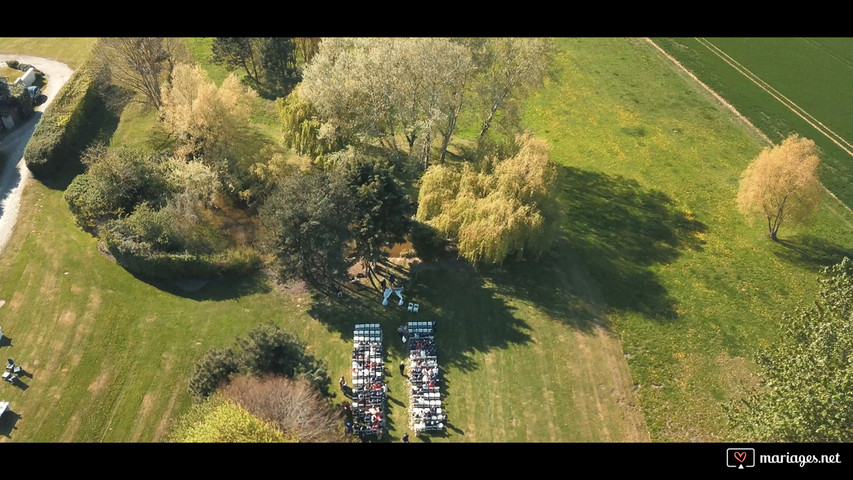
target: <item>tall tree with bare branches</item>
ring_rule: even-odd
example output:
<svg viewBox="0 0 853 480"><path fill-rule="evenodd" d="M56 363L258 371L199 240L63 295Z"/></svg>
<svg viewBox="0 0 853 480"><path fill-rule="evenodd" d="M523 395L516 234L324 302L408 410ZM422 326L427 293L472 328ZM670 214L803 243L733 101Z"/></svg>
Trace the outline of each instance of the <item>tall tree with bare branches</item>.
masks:
<svg viewBox="0 0 853 480"><path fill-rule="evenodd" d="M287 436L301 442L341 442L345 440L342 427L342 412L334 407L320 392L304 379L292 379L280 376L267 376L263 377L243 376L231 381L222 391L225 396L256 417L275 426Z"/></svg>
<svg viewBox="0 0 853 480"><path fill-rule="evenodd" d="M106 68L113 82L140 94L146 103L158 110L162 104L161 87L167 81L175 64L189 60L189 53L181 39L157 37L113 37L101 39L94 49L95 58Z"/></svg>
<svg viewBox="0 0 853 480"><path fill-rule="evenodd" d="M803 223L818 209L821 193L821 186L818 176L819 159L814 141L794 135L788 137L778 146L765 148L743 173L737 198L739 210L750 219L759 218L766 220L768 229L768 236L776 242L779 229L783 223Z"/></svg>

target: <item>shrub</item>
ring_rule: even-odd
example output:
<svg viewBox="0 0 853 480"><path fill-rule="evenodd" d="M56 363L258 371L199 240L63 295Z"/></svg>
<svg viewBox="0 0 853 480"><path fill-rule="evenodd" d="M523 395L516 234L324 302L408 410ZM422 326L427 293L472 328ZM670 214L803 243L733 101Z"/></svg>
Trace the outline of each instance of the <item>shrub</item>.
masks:
<svg viewBox="0 0 853 480"><path fill-rule="evenodd" d="M306 346L297 336L273 325L260 325L248 333L246 337L238 337L235 341L235 349L224 350L212 348L197 364L190 382L190 392L198 398L204 398L210 395L234 374L238 373L260 377L271 375L305 380L315 389L325 396L329 395L330 380L325 362L317 359L307 351Z"/></svg>
<svg viewBox="0 0 853 480"><path fill-rule="evenodd" d="M189 391L196 397L200 399L206 398L214 393L220 386L228 381L231 375L239 371L237 358L232 350L226 349L211 348L196 364L189 382Z"/></svg>
<svg viewBox="0 0 853 480"><path fill-rule="evenodd" d="M64 197L69 206L70 210L75 217L77 224L86 230L93 231L99 220L116 211L115 210L114 197L107 195L108 187L100 177L85 174L76 176L66 190Z"/></svg>
<svg viewBox="0 0 853 480"><path fill-rule="evenodd" d="M13 59L5 60L8 67L16 70L19 64L18 60Z"/></svg>
<svg viewBox="0 0 853 480"><path fill-rule="evenodd" d="M285 435L271 422L266 422L258 418L235 403L219 395L215 395L206 401L192 406L189 412L179 419L166 441L182 443L271 443L294 442L294 439Z"/></svg>
<svg viewBox="0 0 853 480"><path fill-rule="evenodd" d="M301 442L341 442L348 440L342 431L342 411L336 408L305 380L295 380L282 377L263 377L241 376L233 379L222 391L223 395L236 403L256 417L275 425L278 429Z"/></svg>

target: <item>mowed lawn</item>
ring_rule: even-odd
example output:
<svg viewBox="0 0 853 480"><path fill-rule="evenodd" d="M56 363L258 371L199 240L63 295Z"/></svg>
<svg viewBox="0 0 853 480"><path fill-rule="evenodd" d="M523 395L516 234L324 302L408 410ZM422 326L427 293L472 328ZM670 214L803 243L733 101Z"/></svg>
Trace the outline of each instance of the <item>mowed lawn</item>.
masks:
<svg viewBox="0 0 853 480"><path fill-rule="evenodd" d="M6 339L1 351L22 364L31 375L23 378L25 389L3 384L2 399L10 401L13 413L0 423L0 441L145 442L163 440L171 422L191 404L187 386L193 363L211 346L224 347L258 323L272 322L298 334L318 356L327 360L332 378L348 373L352 326L358 322L382 323L388 352L390 437L398 440L407 430L405 385L396 368L403 354L396 328L406 320L439 320L439 359L445 374L445 408L450 414L448 435L423 438L432 441L636 441L649 439L635 401L618 338L595 324L591 313L576 314L587 323L579 327L561 316L563 307L540 307L534 298L512 290L489 283L464 263L454 262L421 273L411 282L407 298L422 304L417 317L396 306L381 307L379 294L368 286L348 292L344 302L276 289L253 279L214 282L195 292L183 292L170 284L160 288L137 279L100 254L93 238L76 228L60 192L32 182L25 191L20 222L0 262L0 298L7 301L0 309L0 324ZM587 281L561 279L555 284L534 279L537 289L586 288Z"/></svg>
<svg viewBox="0 0 853 480"><path fill-rule="evenodd" d="M24 377L25 388L3 387L13 413L5 415L0 429L1 441L160 441L166 436L171 422L191 405L187 384L194 363L212 346L225 347L260 322L273 322L299 335L316 354L327 361L332 378L348 373L352 326L358 322L380 322L386 332L391 400L389 404L390 439L398 439L407 431L405 384L395 368L403 354L396 329L404 320L439 320L439 358L444 371L445 407L450 417L445 436L422 437L422 441L648 441L619 342L594 302L587 303L590 282L574 274L555 279L539 275L538 267L522 266L520 275L477 272L463 262L452 261L418 273L407 290L407 298L422 304L417 318L397 307L381 308L378 293L366 287L350 291L343 302L273 287L259 279L222 279L194 292L181 291L173 285L151 285L127 273L98 252L95 239L77 228L60 192L33 181L26 190L17 230L0 259L0 325L9 340L2 350L33 375ZM146 144L127 130L150 132L143 110L127 108L112 142ZM547 301L567 300L565 305L548 306Z"/></svg>
<svg viewBox="0 0 853 480"><path fill-rule="evenodd" d="M779 316L801 302L812 302L816 293L818 269L853 254L853 216L827 195L812 227L783 227L782 244L770 242L760 221L751 227L736 210L735 197L741 172L763 147L758 140L643 40L613 39L561 39L553 80L530 102L526 116L529 127L552 143L552 159L564 167L564 203L567 209L567 249L579 256L576 268L585 271L602 296L615 330L620 334L652 441L725 441L733 438L722 407L756 382L753 356L759 346L771 344L776 338Z"/></svg>

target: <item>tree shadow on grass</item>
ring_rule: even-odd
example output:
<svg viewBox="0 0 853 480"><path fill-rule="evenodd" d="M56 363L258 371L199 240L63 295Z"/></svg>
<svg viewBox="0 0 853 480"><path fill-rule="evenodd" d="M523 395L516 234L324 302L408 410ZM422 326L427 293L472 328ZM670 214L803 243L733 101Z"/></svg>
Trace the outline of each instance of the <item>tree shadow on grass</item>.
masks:
<svg viewBox="0 0 853 480"><path fill-rule="evenodd" d="M512 294L528 300L542 310L584 332L595 326L610 328L602 314L607 309L636 312L662 323L676 319L676 300L671 297L651 266L672 263L684 249L702 250L703 242L698 234L706 232L706 226L686 213L677 209L672 199L662 192L644 188L636 180L575 168L560 167L559 198L563 211L562 231L548 254L537 260L509 261L503 267L488 270L488 274L495 283Z"/></svg>
<svg viewBox="0 0 853 480"><path fill-rule="evenodd" d="M262 271L258 271L242 276L223 275L212 279L186 279L170 280L153 278L127 270L136 278L160 290L173 295L198 301L219 301L228 300L259 293L267 293L271 291L270 282Z"/></svg>
<svg viewBox="0 0 853 480"><path fill-rule="evenodd" d="M326 325L329 330L338 332L343 339L352 339L354 325L358 323L380 323L383 333L383 347L386 353L400 358L408 353L396 329L410 321L437 321L436 341L441 368L455 368L467 372L478 367L472 356L476 353L531 341L527 323L515 317L512 310L494 290L486 286L483 279L466 261L451 261L439 266L421 267L412 279L403 268L393 270L404 286L404 305L399 307L396 295L391 295L387 306L381 306L382 296L378 289L364 285L342 287L343 298L314 291L308 315ZM407 311L408 302L419 303L419 313ZM385 266L387 272L392 270Z"/></svg>
<svg viewBox="0 0 853 480"><path fill-rule="evenodd" d="M853 259L853 250L817 237L809 235L800 235L787 239L780 239L778 244L784 247L773 252L778 258L802 267L818 272L824 267L832 266L841 262L845 256Z"/></svg>

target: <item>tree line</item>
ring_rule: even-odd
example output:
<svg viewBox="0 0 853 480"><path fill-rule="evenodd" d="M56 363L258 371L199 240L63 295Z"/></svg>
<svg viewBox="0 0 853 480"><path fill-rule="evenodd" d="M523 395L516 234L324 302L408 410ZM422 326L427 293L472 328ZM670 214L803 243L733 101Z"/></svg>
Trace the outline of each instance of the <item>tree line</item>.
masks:
<svg viewBox="0 0 853 480"><path fill-rule="evenodd" d="M525 97L544 81L552 45L546 39L478 38L214 38L208 59L232 72L217 86L197 64L180 38L102 38L93 52L104 80L134 94L134 98L157 112L156 130L164 140L159 148L91 146L83 156L86 171L74 179L65 196L79 224L99 237L115 258L128 268L159 277L204 276L251 271L265 262L283 278L298 278L320 288L331 288L353 262L361 261L368 270L384 255L384 249L415 235L418 244L435 246L447 240L459 243L460 253L473 261L499 263L512 254L544 252L558 216L547 196L555 178L545 146L522 134L518 119ZM481 180L480 191L499 184L504 186L479 201L478 234L469 215L464 218L465 228L447 228L433 203L432 212L419 212L418 198L436 197L433 166L469 172L476 171ZM282 142L259 141L251 123L259 92L276 99ZM448 166L447 158L461 125L474 149ZM534 181L536 194L506 187L515 180ZM244 219L242 236L225 228L237 217ZM469 237L489 234L489 253ZM525 173L520 166L532 158L541 159ZM504 233L492 235L483 226L491 222ZM512 215L487 215L504 209ZM528 154L535 143L537 154Z"/></svg>

